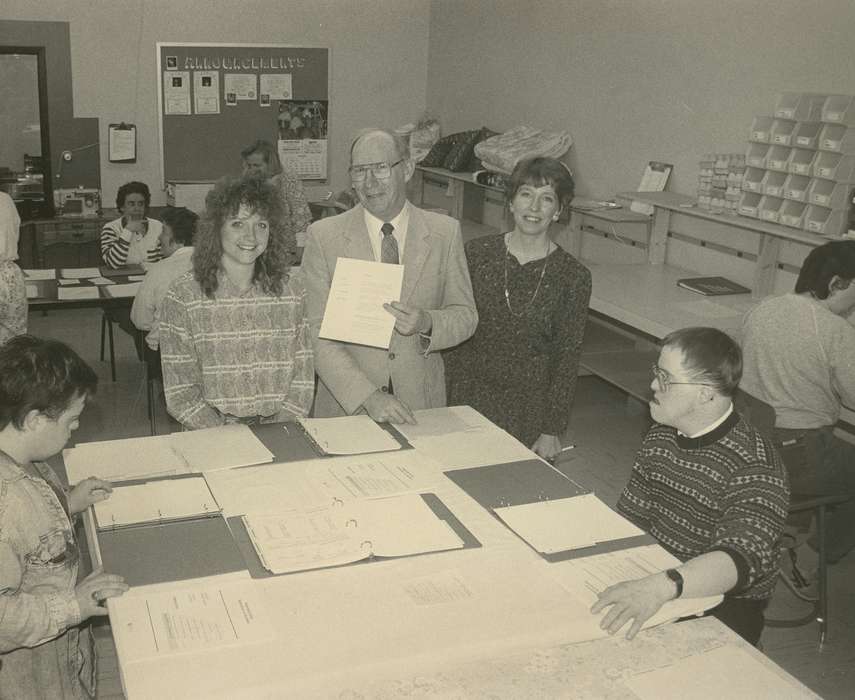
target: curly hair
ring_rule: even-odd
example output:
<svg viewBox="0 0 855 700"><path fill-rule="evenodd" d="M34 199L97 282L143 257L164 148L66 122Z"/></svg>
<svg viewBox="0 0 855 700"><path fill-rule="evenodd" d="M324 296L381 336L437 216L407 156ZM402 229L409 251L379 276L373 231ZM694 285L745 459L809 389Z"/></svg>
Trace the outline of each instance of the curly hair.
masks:
<svg viewBox="0 0 855 700"><path fill-rule="evenodd" d="M148 186L144 183L137 181L131 181L120 186L117 192L116 201L117 209L121 210L124 206L126 197L131 194L138 194L143 195L146 209L150 206L151 195Z"/></svg>
<svg viewBox="0 0 855 700"><path fill-rule="evenodd" d="M280 297L289 277L290 264L296 251L296 239L293 231L285 223L286 208L280 193L271 183L257 177L244 176L240 177L227 177L220 179L206 197L206 209L196 238L193 259L194 276L207 298L212 298L218 286L218 275L223 257L222 231L227 219L236 215L242 205L267 218L270 224L269 240L266 250L256 259L252 282L260 284L265 293Z"/></svg>

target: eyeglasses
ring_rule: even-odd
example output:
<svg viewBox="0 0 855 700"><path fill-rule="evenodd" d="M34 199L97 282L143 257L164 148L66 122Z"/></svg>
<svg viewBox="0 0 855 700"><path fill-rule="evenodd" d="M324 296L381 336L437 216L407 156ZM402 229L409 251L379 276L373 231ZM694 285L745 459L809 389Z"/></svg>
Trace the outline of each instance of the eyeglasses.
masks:
<svg viewBox="0 0 855 700"><path fill-rule="evenodd" d="M357 182L362 182L370 171L377 180L384 180L390 178L392 168L401 163L405 159L401 159L393 163L382 162L350 166L349 170L352 181Z"/></svg>
<svg viewBox="0 0 855 700"><path fill-rule="evenodd" d="M657 381L660 391L664 393L673 385L713 386L711 383L697 382L681 382L672 380L667 372L654 363L651 367L651 370L653 375Z"/></svg>

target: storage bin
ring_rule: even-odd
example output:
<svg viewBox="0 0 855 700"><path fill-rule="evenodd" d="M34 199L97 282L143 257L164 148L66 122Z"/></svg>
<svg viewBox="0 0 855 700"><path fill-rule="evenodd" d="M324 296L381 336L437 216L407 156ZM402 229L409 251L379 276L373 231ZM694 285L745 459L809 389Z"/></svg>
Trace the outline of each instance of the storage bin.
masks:
<svg viewBox="0 0 855 700"><path fill-rule="evenodd" d="M806 203L793 201L785 201L780 213L780 223L787 226L800 229L803 228L805 214L808 206Z"/></svg>
<svg viewBox="0 0 855 700"><path fill-rule="evenodd" d="M813 149L817 148L819 134L823 124L820 122L799 122L796 128L794 138L791 145L801 148Z"/></svg>
<svg viewBox="0 0 855 700"><path fill-rule="evenodd" d="M807 201L808 203L834 209L844 209L848 208L852 201L852 197L853 183L839 183L829 180L825 180L816 178L812 180L807 192Z"/></svg>
<svg viewBox="0 0 855 700"><path fill-rule="evenodd" d="M747 168L743 179L742 186L743 191L762 193L762 182L766 171L763 169L751 167Z"/></svg>
<svg viewBox="0 0 855 700"><path fill-rule="evenodd" d="M787 172L767 171L761 182L761 190L764 194L776 197L783 198L783 190L784 184L788 176Z"/></svg>
<svg viewBox="0 0 855 700"><path fill-rule="evenodd" d="M815 205L808 205L805 215L805 219L804 228L808 231L830 237L840 237L846 232L848 219L846 209L832 209Z"/></svg>
<svg viewBox="0 0 855 700"><path fill-rule="evenodd" d="M770 133L770 143L778 145L789 146L791 145L798 122L785 119L774 119Z"/></svg>
<svg viewBox="0 0 855 700"><path fill-rule="evenodd" d="M788 165L788 171L794 174L801 175L812 175L814 162L818 152L810 150L796 148L792 149L790 159Z"/></svg>
<svg viewBox="0 0 855 700"><path fill-rule="evenodd" d="M774 119L772 117L764 116L758 116L754 118L751 129L749 140L754 142L763 143L769 143L771 136L771 130Z"/></svg>
<svg viewBox="0 0 855 700"><path fill-rule="evenodd" d="M750 167L759 167L764 168L770 146L768 144L758 143L750 143L746 157L746 165Z"/></svg>
<svg viewBox="0 0 855 700"><path fill-rule="evenodd" d="M855 126L855 96L845 95L830 95L826 98L821 115L821 119L823 122Z"/></svg>
<svg viewBox="0 0 855 700"><path fill-rule="evenodd" d="M769 150L766 161L766 169L784 172L788 172L789 168L789 160L792 150L788 147L776 145L772 145Z"/></svg>
<svg viewBox="0 0 855 700"><path fill-rule="evenodd" d="M836 153L819 151L814 162L812 175L815 177L840 182L851 182L855 181L855 155L843 155Z"/></svg>
<svg viewBox="0 0 855 700"><path fill-rule="evenodd" d="M754 192L743 192L742 196L738 204L737 211L741 215L753 218L759 218L759 204L763 196Z"/></svg>
<svg viewBox="0 0 855 700"><path fill-rule="evenodd" d="M774 112L774 117L802 121L815 121L820 120L823 108L828 98L828 94L810 93L786 92L779 95Z"/></svg>
<svg viewBox="0 0 855 700"><path fill-rule="evenodd" d="M842 125L832 124L825 124L820 131L818 142L818 147L820 150L840 153L846 155L855 153L855 130Z"/></svg>
<svg viewBox="0 0 855 700"><path fill-rule="evenodd" d="M763 220L776 223L779 222L780 214L785 200L779 198L764 195L760 201L758 206L759 218Z"/></svg>
<svg viewBox="0 0 855 700"><path fill-rule="evenodd" d="M807 191L812 179L805 175L789 174L784 184L783 195L785 199L801 202L807 202Z"/></svg>

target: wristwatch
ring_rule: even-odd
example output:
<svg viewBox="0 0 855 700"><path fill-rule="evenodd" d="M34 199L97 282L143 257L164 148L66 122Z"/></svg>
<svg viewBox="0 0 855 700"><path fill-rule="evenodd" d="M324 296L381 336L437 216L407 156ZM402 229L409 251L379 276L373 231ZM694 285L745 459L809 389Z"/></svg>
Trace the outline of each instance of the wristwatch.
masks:
<svg viewBox="0 0 855 700"><path fill-rule="evenodd" d="M665 570L665 575L675 584L676 592L675 599L680 598L683 592L684 580L681 574L674 568Z"/></svg>

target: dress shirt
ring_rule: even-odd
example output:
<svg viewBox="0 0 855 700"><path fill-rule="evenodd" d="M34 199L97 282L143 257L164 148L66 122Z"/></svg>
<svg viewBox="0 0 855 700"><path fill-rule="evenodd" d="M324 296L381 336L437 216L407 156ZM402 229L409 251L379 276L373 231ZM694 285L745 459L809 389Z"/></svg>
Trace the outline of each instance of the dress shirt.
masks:
<svg viewBox="0 0 855 700"><path fill-rule="evenodd" d="M383 235L381 228L385 221L378 218L364 208L364 217L375 259L378 262L382 260L381 245ZM392 224L394 228L393 235L397 241L399 261L403 261L405 244L409 220L409 202L405 201L404 206L399 214L388 222Z"/></svg>

